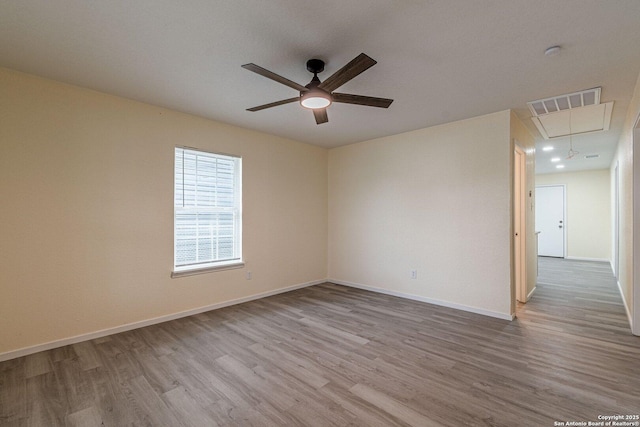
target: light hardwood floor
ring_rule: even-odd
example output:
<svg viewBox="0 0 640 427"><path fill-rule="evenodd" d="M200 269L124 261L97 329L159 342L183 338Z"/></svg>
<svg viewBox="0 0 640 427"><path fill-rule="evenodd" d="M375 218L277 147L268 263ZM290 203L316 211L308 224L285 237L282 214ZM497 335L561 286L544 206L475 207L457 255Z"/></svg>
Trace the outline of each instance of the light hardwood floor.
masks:
<svg viewBox="0 0 640 427"><path fill-rule="evenodd" d="M554 421L598 421L598 415L640 414L640 339L630 333L622 303L608 264L541 258L539 286L531 301L518 309L518 319L511 322L330 284L318 285L269 298L40 353L0 363L0 424L10 426L116 426L139 425L164 426L439 426L489 425L508 426L554 426Z"/></svg>

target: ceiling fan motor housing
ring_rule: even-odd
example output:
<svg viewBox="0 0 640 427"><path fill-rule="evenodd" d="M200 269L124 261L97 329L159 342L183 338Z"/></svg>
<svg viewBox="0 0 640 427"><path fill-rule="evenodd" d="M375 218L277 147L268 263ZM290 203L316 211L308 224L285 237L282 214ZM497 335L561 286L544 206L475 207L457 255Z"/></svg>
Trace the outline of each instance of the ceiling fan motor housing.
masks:
<svg viewBox="0 0 640 427"><path fill-rule="evenodd" d="M317 74L324 70L324 61L317 59L309 59L306 65L308 71L312 72L314 75L310 83L304 87L308 90L300 92L300 102L303 107L310 109L319 109L328 107L333 101L330 93L317 87L321 82L318 77Z"/></svg>

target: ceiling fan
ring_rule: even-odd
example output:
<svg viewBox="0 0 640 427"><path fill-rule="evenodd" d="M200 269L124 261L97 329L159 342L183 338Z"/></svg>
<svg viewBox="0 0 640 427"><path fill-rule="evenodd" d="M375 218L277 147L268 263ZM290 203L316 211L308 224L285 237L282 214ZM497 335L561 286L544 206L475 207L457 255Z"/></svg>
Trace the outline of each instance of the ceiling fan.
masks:
<svg viewBox="0 0 640 427"><path fill-rule="evenodd" d="M362 53L322 82L318 78L317 74L323 71L325 63L319 59L310 59L306 64L307 70L315 75L306 87L252 63L241 65L246 69L290 87L300 92L298 96L246 109L253 112L298 101L303 107L313 110L317 125L328 122L327 109L333 102L362 105L383 108L387 108L394 100L390 99L332 92L377 63L377 62L365 54Z"/></svg>

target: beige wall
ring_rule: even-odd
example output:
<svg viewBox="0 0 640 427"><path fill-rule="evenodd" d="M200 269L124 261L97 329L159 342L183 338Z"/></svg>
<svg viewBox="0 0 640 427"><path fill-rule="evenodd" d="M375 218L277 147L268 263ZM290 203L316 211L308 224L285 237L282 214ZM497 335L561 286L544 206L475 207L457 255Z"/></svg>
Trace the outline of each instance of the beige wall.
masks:
<svg viewBox="0 0 640 427"><path fill-rule="evenodd" d="M19 349L129 324L323 279L327 277L327 150L24 74L0 68L0 227L0 354ZM244 248L245 268L171 279L173 256L173 157L175 144L243 156ZM253 273L252 281L244 278L248 269Z"/></svg>
<svg viewBox="0 0 640 427"><path fill-rule="evenodd" d="M510 316L512 312L511 273L511 168L513 152L510 140L510 111L505 111L484 116L333 149L329 153L329 278L333 281L371 288L502 317ZM417 279L411 279L411 270L417 270Z"/></svg>
<svg viewBox="0 0 640 427"><path fill-rule="evenodd" d="M326 278L509 319L513 313L512 206L513 145L515 141L527 152L528 187L533 184L533 139L515 115L507 111L330 150L315 147L0 68L0 193L6 199L0 210L0 261L3 273L0 285L0 354L16 354L32 346L40 346L115 329L322 280ZM171 279L173 228L173 149L176 144L243 156L245 268ZM528 259L529 283L535 283L535 270ZM253 272L253 280L245 280L246 271ZM411 279L410 270L417 270L417 279Z"/></svg>
<svg viewBox="0 0 640 427"><path fill-rule="evenodd" d="M537 281L537 249L535 233L535 140L533 136L522 122L512 110L511 115L511 139L513 144L517 144L525 153L526 169L525 185L526 189L526 208L525 212L526 230L525 238L526 242L526 255L527 297L529 298L535 289ZM515 312L515 299L514 306L511 312Z"/></svg>
<svg viewBox="0 0 640 427"><path fill-rule="evenodd" d="M619 140L615 156L610 170L612 186L615 182L614 174L616 163L619 168L619 182L620 194L619 198L620 208L620 240L619 244L620 250L620 270L618 279L629 317L634 313L634 291L633 282L634 278L633 259L633 176L633 139L634 127L640 115L640 75L639 75L625 121L624 129ZM633 319L634 333L640 336L640 311L638 306L635 310L637 314ZM612 190L612 204L616 198ZM640 295L636 295L636 301L640 301Z"/></svg>
<svg viewBox="0 0 640 427"><path fill-rule="evenodd" d="M567 258L574 258L611 261L611 232L612 228L611 213L611 187L609 170L603 169L567 173L549 174L543 174L536 176L536 185L557 185L564 184L566 189L566 218Z"/></svg>

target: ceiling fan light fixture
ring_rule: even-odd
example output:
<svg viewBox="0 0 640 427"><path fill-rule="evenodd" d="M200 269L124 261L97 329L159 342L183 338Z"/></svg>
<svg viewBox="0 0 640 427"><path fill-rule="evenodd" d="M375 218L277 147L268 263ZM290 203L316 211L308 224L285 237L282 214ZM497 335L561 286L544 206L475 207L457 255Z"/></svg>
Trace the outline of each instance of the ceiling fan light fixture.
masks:
<svg viewBox="0 0 640 427"><path fill-rule="evenodd" d="M311 90L301 93L300 100L300 104L304 107L310 109L320 109L328 107L332 103L332 99L330 94L324 91L319 89Z"/></svg>

